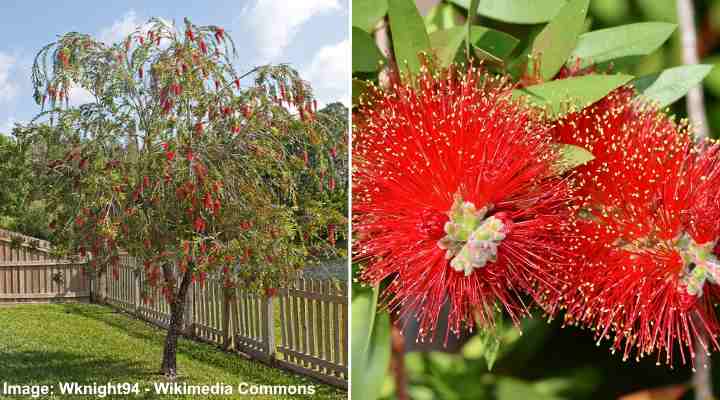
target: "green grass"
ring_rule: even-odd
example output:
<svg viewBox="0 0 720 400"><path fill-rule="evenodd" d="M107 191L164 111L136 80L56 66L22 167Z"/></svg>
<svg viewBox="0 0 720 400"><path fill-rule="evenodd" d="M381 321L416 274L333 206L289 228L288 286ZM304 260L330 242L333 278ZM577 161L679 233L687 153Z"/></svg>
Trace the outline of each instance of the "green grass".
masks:
<svg viewBox="0 0 720 400"><path fill-rule="evenodd" d="M165 332L150 325L103 306L84 304L54 304L50 305L24 305L0 307L0 391L4 381L13 384L37 384L57 386L57 382L76 382L84 384L126 383L139 383L141 395L120 398L165 399L190 399L190 396L156 395L152 389L153 382L164 382L164 377L158 374ZM178 382L192 384L212 384L219 382L233 386L235 393L240 382L263 385L314 385L316 394L305 398L322 399L346 399L348 393L309 379L245 359L237 355L219 351L216 347L180 338L178 353ZM256 398L303 398L303 396L270 396ZM98 397L62 396L63 399L97 398ZM244 398L238 394L219 398ZM61 398L56 386L54 398ZM151 388L150 392L144 392L144 388Z"/></svg>

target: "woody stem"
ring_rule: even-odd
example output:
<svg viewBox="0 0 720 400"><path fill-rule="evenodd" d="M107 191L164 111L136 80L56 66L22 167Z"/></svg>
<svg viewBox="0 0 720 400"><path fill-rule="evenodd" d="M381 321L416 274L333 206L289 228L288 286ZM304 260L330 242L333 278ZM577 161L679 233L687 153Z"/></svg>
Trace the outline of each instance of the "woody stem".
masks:
<svg viewBox="0 0 720 400"><path fill-rule="evenodd" d="M694 11L694 5L692 0L677 0L677 12L681 35L683 63L692 65L699 63ZM702 343L703 337L696 337L694 343L695 361L695 370L693 374L692 381L694 387L696 400L706 400L712 398L711 361ZM707 119L705 110L702 86L698 84L687 93L687 110L690 121L695 124L698 139L703 139L708 137Z"/></svg>

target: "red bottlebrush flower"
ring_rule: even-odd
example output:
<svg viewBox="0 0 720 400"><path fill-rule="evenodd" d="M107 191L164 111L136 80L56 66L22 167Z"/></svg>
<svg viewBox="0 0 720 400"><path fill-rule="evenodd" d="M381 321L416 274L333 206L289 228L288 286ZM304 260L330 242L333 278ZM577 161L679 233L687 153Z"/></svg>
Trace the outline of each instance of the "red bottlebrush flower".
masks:
<svg viewBox="0 0 720 400"><path fill-rule="evenodd" d="M206 193L203 199L205 209L211 211L213 210L214 206L214 200L210 193Z"/></svg>
<svg viewBox="0 0 720 400"><path fill-rule="evenodd" d="M235 85L238 90L240 89L240 81L239 79L235 79L234 82Z"/></svg>
<svg viewBox="0 0 720 400"><path fill-rule="evenodd" d="M548 129L535 112L511 97L511 86L506 79L493 77L472 66L463 74L450 70L434 74L424 71L410 84L397 85L385 92L375 89L358 111L353 141L353 222L357 238L354 249L356 259L368 262L360 277L374 285L387 278L392 280L383 295L384 305L392 311L402 306L402 312L414 314L419 320L421 337L433 336L442 305L450 299L449 329L456 334L474 327L476 315L481 327L492 327L496 302L516 321L528 311L518 295L525 292L536 298L546 291L558 292L554 269L560 268L567 255L560 244L559 229L569 218L572 195L568 181L553 174L557 155L550 141Z"/></svg>
<svg viewBox="0 0 720 400"><path fill-rule="evenodd" d="M202 122L197 122L194 129L196 136L202 136L202 135L204 131L204 126Z"/></svg>
<svg viewBox="0 0 720 400"><path fill-rule="evenodd" d="M582 258L566 277L568 283L561 303L551 304L550 312L564 307L567 323L593 328L599 341L609 338L612 351L621 351L625 360L634 352L637 359L656 353L657 360L673 365L674 350L678 350L683 364L694 359L693 340L699 338L707 349L719 349L717 338L720 328L713 306L720 298L720 260L714 250L720 235L720 150L717 145L705 144L695 147L685 126L675 124L669 117L652 107L638 102L630 88L622 88L585 110L568 115L557 125L556 134L560 141L586 147L596 158L576 171L579 193L585 201L572 228L576 234L569 240L570 246L581 254Z"/></svg>
<svg viewBox="0 0 720 400"><path fill-rule="evenodd" d="M203 54L207 54L207 47L206 43L202 40L200 40L199 45L200 48Z"/></svg>
<svg viewBox="0 0 720 400"><path fill-rule="evenodd" d="M189 161L193 161L194 159L194 152L193 154L192 150L188 150L187 154L186 155L186 159Z"/></svg>
<svg viewBox="0 0 720 400"><path fill-rule="evenodd" d="M265 292L266 296L271 298L276 296L277 294L277 288L272 287L270 288L266 288Z"/></svg>
<svg viewBox="0 0 720 400"><path fill-rule="evenodd" d="M193 31L191 29L187 29L186 32L186 36L188 40L193 41L194 41L195 37Z"/></svg>
<svg viewBox="0 0 720 400"><path fill-rule="evenodd" d="M215 38L218 43L222 42L224 34L224 29L222 28L216 28L215 33Z"/></svg>
<svg viewBox="0 0 720 400"><path fill-rule="evenodd" d="M335 231L336 228L334 224L328 224L327 228L328 232L328 240L331 245L334 246L336 242Z"/></svg>
<svg viewBox="0 0 720 400"><path fill-rule="evenodd" d="M195 219L194 223L194 227L195 231L200 232L204 232L206 227L206 225L205 221L202 217L199 216Z"/></svg>

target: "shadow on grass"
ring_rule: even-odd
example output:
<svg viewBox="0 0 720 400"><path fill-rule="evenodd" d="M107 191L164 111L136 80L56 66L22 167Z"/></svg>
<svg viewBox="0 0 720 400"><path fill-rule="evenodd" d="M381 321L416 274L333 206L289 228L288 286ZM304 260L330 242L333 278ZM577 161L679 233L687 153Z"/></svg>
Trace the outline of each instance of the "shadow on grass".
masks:
<svg viewBox="0 0 720 400"><path fill-rule="evenodd" d="M0 362L0 376L6 377L9 384L56 384L60 381L70 381L82 384L101 383L106 382L98 382L98 378L103 379L111 376L113 381L120 382L134 380L139 376L148 375L147 371L130 363L112 358L88 358L88 354L80 354L64 351L21 351L2 354L2 362Z"/></svg>
<svg viewBox="0 0 720 400"><path fill-rule="evenodd" d="M268 366L258 361L249 360L237 354L226 352L214 345L200 342L182 337L178 344L178 356L188 358L196 362L212 367L221 369L232 376L236 376L238 380L254 382L270 385L297 384L299 380L309 383L319 383L315 380L280 369ZM165 330L126 314L101 305L73 304L63 304L62 308L64 312L101 322L112 328L122 331L131 337L152 342L158 346L158 368L160 363L161 351L164 344ZM140 326L144 326L145 330L130 327L119 318L128 318ZM321 393L335 393L336 389L321 384L318 388ZM180 379L187 378L183 376L183 371L182 361L179 361ZM148 371L143 371L146 375Z"/></svg>

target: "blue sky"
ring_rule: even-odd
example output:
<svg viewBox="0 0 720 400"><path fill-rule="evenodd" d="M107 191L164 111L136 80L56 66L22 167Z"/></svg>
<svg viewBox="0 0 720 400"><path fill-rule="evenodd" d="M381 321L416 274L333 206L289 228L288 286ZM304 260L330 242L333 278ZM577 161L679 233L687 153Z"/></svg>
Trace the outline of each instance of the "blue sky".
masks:
<svg viewBox="0 0 720 400"><path fill-rule="evenodd" d="M0 3L0 96L0 132L8 133L14 122L26 122L33 118L39 110L32 98L30 72L34 56L41 47L53 41L61 34L71 31L88 33L107 41L117 41L154 16L161 17L182 26L183 17L188 17L197 25L213 24L223 26L235 41L238 51L237 67L239 72L246 71L257 65L267 63L291 63L311 83L321 104L337 101L349 104L350 50L348 26L349 0L223 0L201 1L180 0L126 1L73 1L5 0ZM83 93L77 93L77 100L82 100Z"/></svg>

